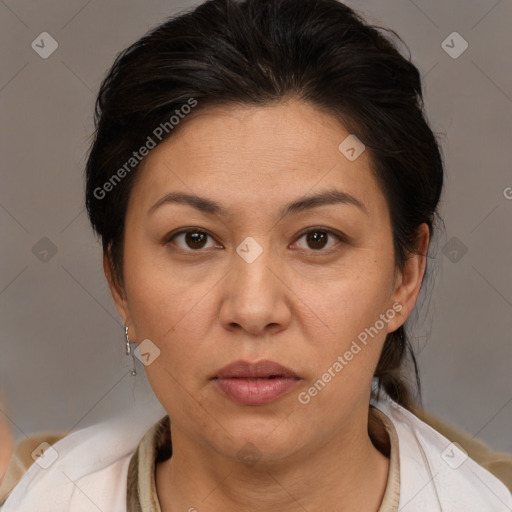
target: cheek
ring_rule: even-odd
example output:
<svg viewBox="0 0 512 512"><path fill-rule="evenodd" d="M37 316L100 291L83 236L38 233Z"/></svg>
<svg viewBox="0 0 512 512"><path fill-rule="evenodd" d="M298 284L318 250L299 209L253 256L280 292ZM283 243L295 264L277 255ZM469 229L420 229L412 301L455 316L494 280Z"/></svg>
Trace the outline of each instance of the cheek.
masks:
<svg viewBox="0 0 512 512"><path fill-rule="evenodd" d="M357 255L353 264L349 265L335 277L323 281L320 286L314 287L312 282L306 293L311 308L324 322L329 329L323 329L333 337L344 342L355 337L361 332L373 325L390 307L390 297L393 274L392 262L384 256L380 259L373 254L363 252Z"/></svg>
<svg viewBox="0 0 512 512"><path fill-rule="evenodd" d="M148 264L149 259L134 253L126 260L126 285L131 319L135 328L137 342L148 339L154 343L160 352L158 358L144 368L155 394L165 402L167 395L179 396L183 391L180 386L190 389L195 377L194 368L201 368L201 357L207 349L208 339L207 333L211 324L207 311L214 311L205 296L212 285L205 285L185 279L182 273L174 272L170 269L163 270L154 265Z"/></svg>
<svg viewBox="0 0 512 512"><path fill-rule="evenodd" d="M311 364L322 373L318 377L325 381L330 380L329 371L337 377L332 379L331 392L335 391L345 397L347 388L355 392L366 389L371 380L381 352L391 322L397 314L389 302L393 271L388 262L374 257L367 262L362 259L360 268L346 274L336 282L332 281L311 297L311 303L327 328L323 326L316 332L310 332L309 336L315 345L311 354ZM326 392L318 402L328 401L331 394Z"/></svg>
<svg viewBox="0 0 512 512"><path fill-rule="evenodd" d="M187 317L194 313L194 305L200 301L202 289L204 296L204 287L186 278L176 269L169 265L161 269L161 262L154 260L150 251L144 252L140 250L127 255L125 261L127 294L129 298L129 307L131 316L140 339L143 337L163 341L176 330L187 324Z"/></svg>
<svg viewBox="0 0 512 512"><path fill-rule="evenodd" d="M322 295L324 302L324 317L329 327L328 335L320 336L312 331L309 333L312 343L307 349L307 357L314 376L303 391L301 404L311 400L310 410L320 411L332 409L334 403L338 412L332 411L333 422L339 421L338 415L354 409L360 400L366 400L370 385L387 333L388 325L381 315L391 321L396 312L388 307L386 299L388 295L385 287L375 287L376 282L361 276L356 280L358 288L354 289L353 282L338 283L337 287L326 290Z"/></svg>

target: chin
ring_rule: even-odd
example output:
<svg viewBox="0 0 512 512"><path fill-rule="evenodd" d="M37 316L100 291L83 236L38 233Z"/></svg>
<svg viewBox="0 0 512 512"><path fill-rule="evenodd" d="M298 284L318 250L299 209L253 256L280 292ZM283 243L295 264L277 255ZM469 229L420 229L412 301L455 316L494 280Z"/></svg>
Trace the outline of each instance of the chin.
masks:
<svg viewBox="0 0 512 512"><path fill-rule="evenodd" d="M257 461L276 462L293 454L304 441L299 433L305 430L300 428L292 429L286 421L286 414L265 419L260 418L240 417L233 421L219 421L231 435L224 438L224 446L232 457L233 453L238 460L245 461Z"/></svg>

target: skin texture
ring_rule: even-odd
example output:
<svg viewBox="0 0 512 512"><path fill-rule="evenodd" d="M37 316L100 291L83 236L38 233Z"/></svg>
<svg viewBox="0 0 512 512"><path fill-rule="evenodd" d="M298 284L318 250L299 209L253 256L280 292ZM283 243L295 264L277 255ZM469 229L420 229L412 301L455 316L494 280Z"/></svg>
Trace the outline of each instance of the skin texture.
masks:
<svg viewBox="0 0 512 512"><path fill-rule="evenodd" d="M395 272L389 207L371 171L371 152L365 151L354 161L349 161L337 148L350 133L333 117L297 100L264 107L221 106L189 115L172 137L151 151L143 162L129 201L125 229L124 289L115 284L107 256L103 263L116 306L129 330L130 339L139 343L148 338L161 353L145 370L152 388L171 419L173 458L156 465L157 491L163 512L196 509L200 512L229 511L363 510L378 511L385 489L390 461L372 445L367 430L371 380L386 336L405 322L416 302L425 268L425 257L411 256L403 273ZM224 397L210 379L221 367L240 359L252 362L267 358L290 368L303 379L293 391L266 405L242 405ZM312 386L350 347L353 340L395 304L403 308L307 405L300 403L297 396ZM350 193L364 204L367 212L348 204L326 205L284 217L278 213L286 203L332 188ZM223 218L180 204L166 204L148 215L148 209L162 197L173 190L203 196L221 203L231 214ZM254 238L264 251L249 264L235 250L248 236ZM198 241L181 235L165 244L166 235L179 229L196 227L211 235ZM316 227L342 234L316 243L302 231ZM417 242L422 255L426 254L429 237L428 226L422 224ZM245 445L259 459L253 464L245 464L238 455Z"/></svg>

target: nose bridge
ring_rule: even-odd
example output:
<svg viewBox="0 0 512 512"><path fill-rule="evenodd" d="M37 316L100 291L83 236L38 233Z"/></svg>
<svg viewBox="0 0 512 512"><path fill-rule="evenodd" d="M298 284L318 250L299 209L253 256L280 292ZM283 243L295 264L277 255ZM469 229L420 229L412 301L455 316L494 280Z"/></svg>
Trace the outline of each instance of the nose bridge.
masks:
<svg viewBox="0 0 512 512"><path fill-rule="evenodd" d="M260 236L256 237L248 236L236 247L237 256L234 260L235 282L235 286L239 291L243 286L252 288L243 291L250 294L253 293L257 294L266 293L271 285L267 281L273 279L273 275L268 268L272 266L271 255L272 251L270 245L270 236Z"/></svg>
<svg viewBox="0 0 512 512"><path fill-rule="evenodd" d="M222 307L221 319L226 326L236 324L255 334L261 332L268 324L284 324L288 315L285 305L279 304L282 291L279 285L280 281L276 277L275 260L272 255L270 236L257 236L245 238L236 248L231 275L226 282L227 286L224 297L224 303Z"/></svg>

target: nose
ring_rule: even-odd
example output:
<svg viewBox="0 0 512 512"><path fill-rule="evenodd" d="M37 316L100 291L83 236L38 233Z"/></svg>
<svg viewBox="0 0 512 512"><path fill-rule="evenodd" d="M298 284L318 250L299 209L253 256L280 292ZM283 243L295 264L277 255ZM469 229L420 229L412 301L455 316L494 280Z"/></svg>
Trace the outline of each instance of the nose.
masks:
<svg viewBox="0 0 512 512"><path fill-rule="evenodd" d="M249 237L237 247L237 251L233 255L233 261L232 268L222 283L222 303L220 311L220 321L226 330L243 330L254 336L262 336L276 333L287 328L291 320L291 311L290 290L286 285L285 278L281 263L268 247L267 240L253 238Z"/></svg>

